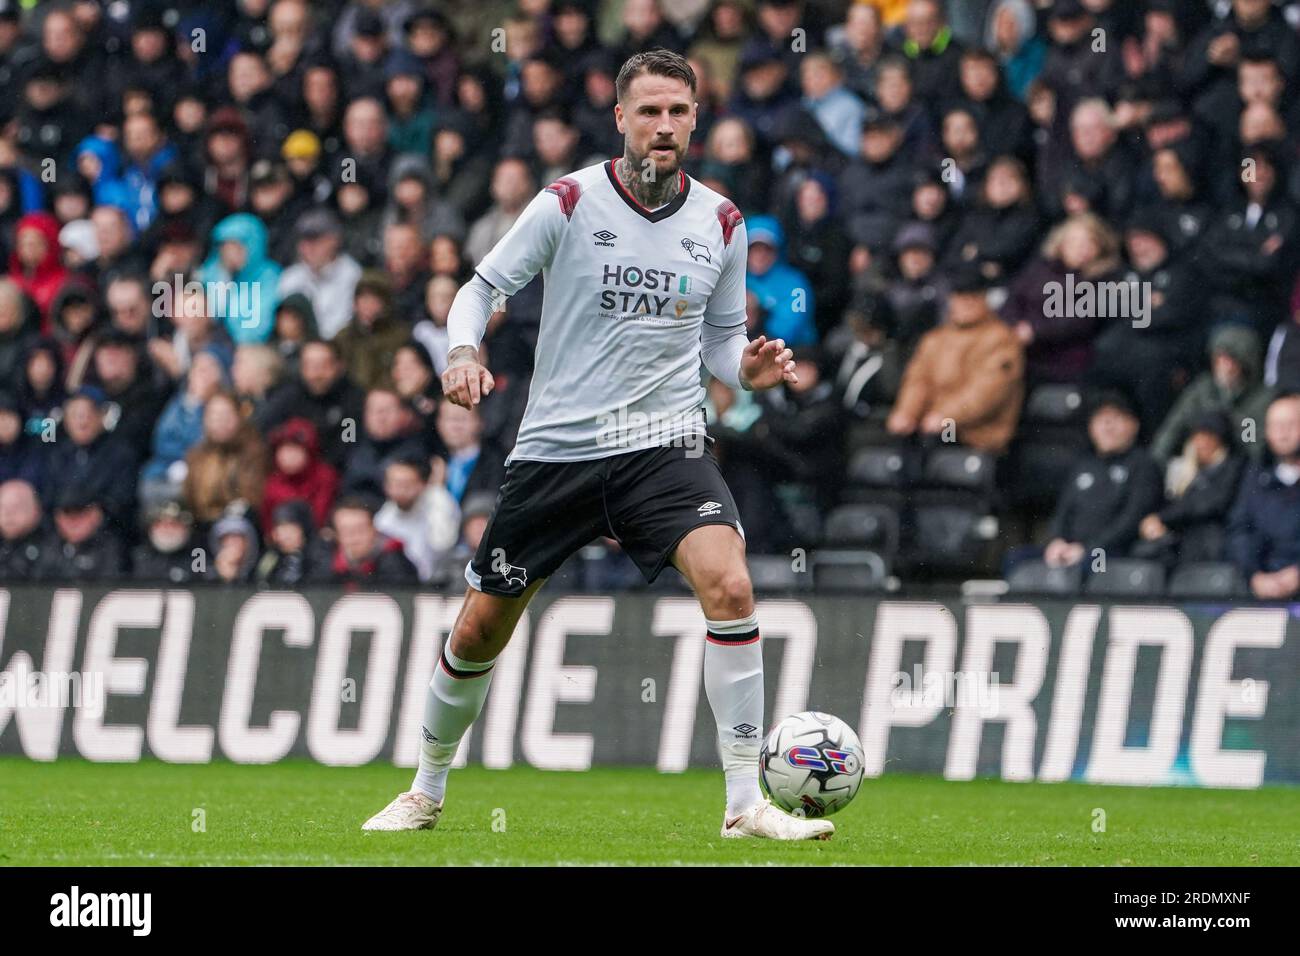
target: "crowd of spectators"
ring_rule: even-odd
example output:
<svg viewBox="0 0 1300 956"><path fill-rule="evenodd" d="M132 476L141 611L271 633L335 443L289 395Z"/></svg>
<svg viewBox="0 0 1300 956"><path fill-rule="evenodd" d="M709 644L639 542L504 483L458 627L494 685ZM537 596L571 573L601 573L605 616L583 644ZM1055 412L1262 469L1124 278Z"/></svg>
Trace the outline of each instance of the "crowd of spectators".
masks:
<svg viewBox="0 0 1300 956"><path fill-rule="evenodd" d="M1021 409L1037 387L1076 386L1087 396L1089 451L1073 463L1042 529L1005 541L1008 563L1032 554L1065 566L1094 553L1235 562L1261 597L1300 592L1300 235L1299 7L1262 0L572 0L212 0L0 3L0 402L0 576L5 580L212 580L276 585L453 582L482 534L526 402L543 292L540 276L492 319L483 350L498 387L475 411L442 400L447 312L459 287L541 187L569 171L622 153L612 111L617 68L630 53L660 46L685 54L697 73L699 113L686 171L736 201L747 220L749 328L794 346L800 382L757 395L709 384L709 420L754 553L817 544L820 520L841 501L847 457L865 442L916 450L947 441L1000 459L1027 435ZM1081 305L1074 291L1130 288L1125 315ZM611 541L605 583L630 580Z"/></svg>

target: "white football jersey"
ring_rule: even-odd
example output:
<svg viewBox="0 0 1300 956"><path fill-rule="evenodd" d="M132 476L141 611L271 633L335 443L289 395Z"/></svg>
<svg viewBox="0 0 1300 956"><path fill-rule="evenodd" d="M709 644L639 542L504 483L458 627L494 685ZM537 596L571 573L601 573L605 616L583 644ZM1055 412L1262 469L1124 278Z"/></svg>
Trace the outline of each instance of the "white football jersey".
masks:
<svg viewBox="0 0 1300 956"><path fill-rule="evenodd" d="M701 323L729 329L744 324L747 239L742 216L733 202L681 172L682 188L671 202L653 211L641 206L617 179L611 160L572 173L550 184L532 200L509 231L477 265L477 273L497 290L513 296L540 270L544 278L544 297L533 377L524 417L510 459L557 461L589 460L656 446L699 442L704 429Z"/></svg>

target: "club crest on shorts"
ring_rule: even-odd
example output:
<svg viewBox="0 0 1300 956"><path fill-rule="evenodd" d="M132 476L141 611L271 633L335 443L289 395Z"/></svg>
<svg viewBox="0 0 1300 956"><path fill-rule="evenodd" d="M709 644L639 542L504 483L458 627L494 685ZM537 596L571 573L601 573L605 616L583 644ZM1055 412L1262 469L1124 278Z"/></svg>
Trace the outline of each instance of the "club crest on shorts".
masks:
<svg viewBox="0 0 1300 956"><path fill-rule="evenodd" d="M503 563L499 570L506 584L516 586L522 589L527 587L527 572L525 568Z"/></svg>
<svg viewBox="0 0 1300 956"><path fill-rule="evenodd" d="M682 248L691 256L694 261L703 261L711 264L711 255L708 247L704 244L693 240L689 238L683 238L681 241Z"/></svg>

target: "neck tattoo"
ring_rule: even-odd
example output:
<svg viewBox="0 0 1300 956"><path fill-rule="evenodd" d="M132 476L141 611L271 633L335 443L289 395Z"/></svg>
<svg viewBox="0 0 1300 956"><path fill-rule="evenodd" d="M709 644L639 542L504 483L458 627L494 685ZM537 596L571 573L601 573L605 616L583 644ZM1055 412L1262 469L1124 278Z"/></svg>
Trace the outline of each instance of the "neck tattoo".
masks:
<svg viewBox="0 0 1300 956"><path fill-rule="evenodd" d="M615 172L620 181L634 198L643 206L654 209L668 203L681 191L681 176L677 171L662 179L656 177L648 181L641 174L639 165L634 160L629 150L615 165ZM653 165L646 168L653 169Z"/></svg>

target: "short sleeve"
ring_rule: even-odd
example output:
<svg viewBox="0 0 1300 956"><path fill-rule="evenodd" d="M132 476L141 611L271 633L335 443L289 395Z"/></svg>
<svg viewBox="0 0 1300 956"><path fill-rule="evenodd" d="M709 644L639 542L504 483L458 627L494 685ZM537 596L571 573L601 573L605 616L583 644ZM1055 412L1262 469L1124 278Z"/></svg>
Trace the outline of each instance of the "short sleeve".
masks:
<svg viewBox="0 0 1300 956"><path fill-rule="evenodd" d="M508 295L513 295L525 286L539 272L551 262L567 217L563 209L566 197L558 193L554 184L537 194L506 233L476 266L476 271L495 288Z"/></svg>

